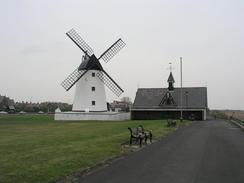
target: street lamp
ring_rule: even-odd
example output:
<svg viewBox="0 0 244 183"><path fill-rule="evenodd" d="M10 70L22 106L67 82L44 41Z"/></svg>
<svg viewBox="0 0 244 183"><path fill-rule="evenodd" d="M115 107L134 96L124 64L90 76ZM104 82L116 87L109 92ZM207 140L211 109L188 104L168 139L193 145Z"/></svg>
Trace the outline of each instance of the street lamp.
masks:
<svg viewBox="0 0 244 183"><path fill-rule="evenodd" d="M186 91L185 93L186 99L186 108L188 108L188 93L190 92Z"/></svg>
<svg viewBox="0 0 244 183"><path fill-rule="evenodd" d="M181 86L180 95L181 107L181 111L180 120L182 123L183 119L183 109L182 96L182 57L180 57L180 72Z"/></svg>

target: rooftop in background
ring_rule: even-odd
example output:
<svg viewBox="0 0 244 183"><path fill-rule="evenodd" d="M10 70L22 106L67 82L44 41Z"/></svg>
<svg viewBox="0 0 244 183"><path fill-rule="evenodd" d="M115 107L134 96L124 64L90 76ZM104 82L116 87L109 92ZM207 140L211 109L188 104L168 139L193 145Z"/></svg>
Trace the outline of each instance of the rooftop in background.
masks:
<svg viewBox="0 0 244 183"><path fill-rule="evenodd" d="M152 109L173 108L180 108L180 88L174 88L174 90L171 94L176 104L177 105L169 106L168 105L164 106L160 105L160 103L163 97L164 97L168 90L167 88L139 88L137 91L135 100L133 105L133 109ZM208 107L207 100L207 88L205 87L185 87L183 88L182 89L182 100L183 108L196 108L194 109L206 108Z"/></svg>

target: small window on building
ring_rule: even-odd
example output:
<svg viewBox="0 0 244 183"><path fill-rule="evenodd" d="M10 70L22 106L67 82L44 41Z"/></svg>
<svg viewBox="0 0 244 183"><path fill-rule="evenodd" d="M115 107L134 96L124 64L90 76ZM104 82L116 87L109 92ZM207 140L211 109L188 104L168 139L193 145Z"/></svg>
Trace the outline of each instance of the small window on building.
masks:
<svg viewBox="0 0 244 183"><path fill-rule="evenodd" d="M95 105L95 101L92 101L92 105L94 106Z"/></svg>
<svg viewBox="0 0 244 183"><path fill-rule="evenodd" d="M95 77L95 73L93 71L92 73L92 77Z"/></svg>
<svg viewBox="0 0 244 183"><path fill-rule="evenodd" d="M95 87L92 87L92 91L95 91Z"/></svg>

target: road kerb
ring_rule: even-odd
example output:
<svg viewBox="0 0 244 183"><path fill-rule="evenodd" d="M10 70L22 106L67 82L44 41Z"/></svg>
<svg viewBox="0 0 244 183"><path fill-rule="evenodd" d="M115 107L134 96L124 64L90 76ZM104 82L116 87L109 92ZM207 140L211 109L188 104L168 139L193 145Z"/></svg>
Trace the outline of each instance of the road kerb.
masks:
<svg viewBox="0 0 244 183"><path fill-rule="evenodd" d="M239 127L243 130L244 130L244 126L233 120L230 120L230 121Z"/></svg>

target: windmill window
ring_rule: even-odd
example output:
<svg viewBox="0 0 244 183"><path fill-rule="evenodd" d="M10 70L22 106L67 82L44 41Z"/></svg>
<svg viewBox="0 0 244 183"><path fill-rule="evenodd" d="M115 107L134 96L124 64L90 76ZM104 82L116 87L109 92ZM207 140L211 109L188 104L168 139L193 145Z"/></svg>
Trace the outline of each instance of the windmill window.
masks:
<svg viewBox="0 0 244 183"><path fill-rule="evenodd" d="M92 105L94 106L95 105L95 101L92 101Z"/></svg>
<svg viewBox="0 0 244 183"><path fill-rule="evenodd" d="M93 71L92 73L92 77L95 77L95 73Z"/></svg>
<svg viewBox="0 0 244 183"><path fill-rule="evenodd" d="M95 91L95 87L92 87L92 91Z"/></svg>

